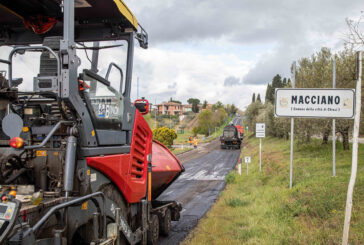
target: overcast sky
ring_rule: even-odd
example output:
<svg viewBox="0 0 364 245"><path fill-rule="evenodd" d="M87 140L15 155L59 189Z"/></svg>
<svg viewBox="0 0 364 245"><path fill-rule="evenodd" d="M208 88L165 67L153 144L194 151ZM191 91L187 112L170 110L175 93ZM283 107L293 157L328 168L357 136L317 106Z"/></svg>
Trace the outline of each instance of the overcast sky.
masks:
<svg viewBox="0 0 364 245"><path fill-rule="evenodd" d="M277 74L288 77L290 65L294 60L310 55L324 46L336 51L343 48L343 38L346 31L345 18L357 18L364 9L364 1L360 0L123 0L134 13L139 22L149 33L149 49L136 48L135 53L132 99L136 99L137 89L137 80L139 76L139 97L143 96L149 99L152 103L166 101L171 97L184 103L188 98L195 97L213 104L219 100L226 104L233 103L242 109L250 103L252 92L259 93L264 98L266 85ZM101 66L105 66L113 58L118 61L117 53L108 51L108 56L101 58ZM2 47L0 51L0 58L7 59L7 54ZM19 70L28 72L33 69L23 64ZM105 73L105 67L101 67L101 73ZM37 64L37 59L33 59L32 64ZM87 62L82 66L88 66Z"/></svg>
<svg viewBox="0 0 364 245"><path fill-rule="evenodd" d="M233 103L243 108L250 103L252 92L260 93L264 98L266 85L278 73L285 77L290 75L289 67L292 62L304 56L309 56L314 52L325 46L337 51L343 47L343 37L346 32L345 18L356 18L364 8L364 2L360 0L167 0L124 0L149 34L150 45L148 50L136 50L134 81L138 75L140 82L140 94L158 102L166 100L171 96L184 102L190 97L195 97L213 103L220 99L223 103ZM134 97L136 93L134 88Z"/></svg>

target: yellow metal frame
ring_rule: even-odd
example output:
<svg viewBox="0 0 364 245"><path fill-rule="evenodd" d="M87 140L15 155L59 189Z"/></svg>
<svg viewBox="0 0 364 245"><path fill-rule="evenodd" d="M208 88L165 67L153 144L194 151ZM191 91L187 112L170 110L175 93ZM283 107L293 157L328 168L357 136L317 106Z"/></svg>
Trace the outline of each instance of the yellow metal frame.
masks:
<svg viewBox="0 0 364 245"><path fill-rule="evenodd" d="M136 31L138 28L138 22L136 18L131 11L123 1L124 0L113 0L117 7L119 11L132 25L135 29ZM15 15L21 19L23 19L23 17L14 11L10 9L9 9L1 4L0 5L0 6Z"/></svg>
<svg viewBox="0 0 364 245"><path fill-rule="evenodd" d="M138 28L138 22L136 18L131 11L127 6L122 0L113 0L114 2L117 6L121 14L132 24L136 31Z"/></svg>

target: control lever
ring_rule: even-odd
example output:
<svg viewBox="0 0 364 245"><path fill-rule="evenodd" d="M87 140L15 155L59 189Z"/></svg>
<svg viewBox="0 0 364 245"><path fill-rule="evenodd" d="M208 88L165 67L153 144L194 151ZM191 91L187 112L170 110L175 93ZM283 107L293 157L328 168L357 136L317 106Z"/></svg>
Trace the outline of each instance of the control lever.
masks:
<svg viewBox="0 0 364 245"><path fill-rule="evenodd" d="M20 201L16 199L11 195L3 194L2 196L1 194L0 209L0 244L3 244L4 241L11 232L14 226L19 215L19 212L21 207L21 203Z"/></svg>

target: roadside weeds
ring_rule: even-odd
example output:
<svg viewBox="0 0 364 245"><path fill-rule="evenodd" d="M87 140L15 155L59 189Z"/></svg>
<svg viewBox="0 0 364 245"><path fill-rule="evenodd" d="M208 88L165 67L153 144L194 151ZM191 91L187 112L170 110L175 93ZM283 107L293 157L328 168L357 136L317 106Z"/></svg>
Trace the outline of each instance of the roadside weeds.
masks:
<svg viewBox="0 0 364 245"><path fill-rule="evenodd" d="M288 189L289 181L289 141L273 138L267 138L263 140L262 161L263 171L259 173L259 140L250 137L247 144L243 149L241 157L252 156L252 162L249 167L249 175L246 177L245 163L242 163L242 173L240 177L235 170L226 177L227 186L220 196L217 202L188 237L182 244L340 244L341 240L347 185L349 178L351 166L351 151L343 151L338 145L337 152L337 177L331 177L331 143L323 147L318 139L307 145L295 145L294 168L294 184L292 189ZM364 176L359 174L354 192L352 223L350 233L350 244L364 244ZM364 146L360 145L359 154L359 166L358 173L363 173L364 167Z"/></svg>

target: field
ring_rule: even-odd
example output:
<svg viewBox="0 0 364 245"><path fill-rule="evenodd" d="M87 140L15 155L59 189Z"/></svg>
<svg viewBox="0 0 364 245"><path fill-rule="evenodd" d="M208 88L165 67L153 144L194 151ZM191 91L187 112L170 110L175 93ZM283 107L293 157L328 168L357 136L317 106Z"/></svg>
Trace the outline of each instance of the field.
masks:
<svg viewBox="0 0 364 245"><path fill-rule="evenodd" d="M309 144L295 144L294 163L294 177L293 188L289 190L289 141L275 138L264 138L263 143L262 172L259 172L259 140L249 137L240 157L252 156L252 162L249 167L249 176L246 175L246 167L244 163L241 177L235 171L230 173L226 178L227 185L217 202L188 237L183 244L341 244L346 194L351 168L351 151L343 151L341 143L337 143L337 177L332 177L332 145L322 145L320 140L314 140ZM353 209L350 231L350 244L364 244L364 145L360 144L359 154L358 174L354 192Z"/></svg>

